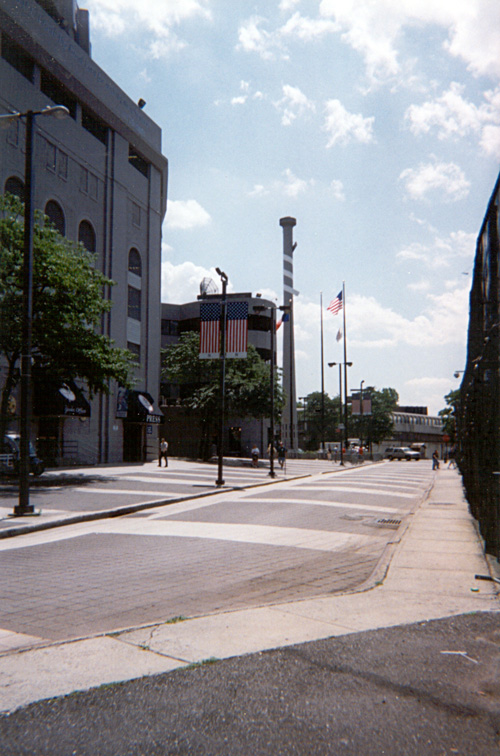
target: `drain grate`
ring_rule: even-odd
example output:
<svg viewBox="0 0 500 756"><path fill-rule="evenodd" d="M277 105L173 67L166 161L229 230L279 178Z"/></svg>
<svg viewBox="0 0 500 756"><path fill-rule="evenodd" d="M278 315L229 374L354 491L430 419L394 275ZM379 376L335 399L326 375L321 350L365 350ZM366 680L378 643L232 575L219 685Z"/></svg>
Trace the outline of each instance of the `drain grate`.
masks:
<svg viewBox="0 0 500 756"><path fill-rule="evenodd" d="M454 502L442 502L434 501L430 501L427 503L431 506L453 506L454 504Z"/></svg>
<svg viewBox="0 0 500 756"><path fill-rule="evenodd" d="M384 527L388 527L397 528L402 523L401 519L392 518L380 518L376 520L376 524Z"/></svg>

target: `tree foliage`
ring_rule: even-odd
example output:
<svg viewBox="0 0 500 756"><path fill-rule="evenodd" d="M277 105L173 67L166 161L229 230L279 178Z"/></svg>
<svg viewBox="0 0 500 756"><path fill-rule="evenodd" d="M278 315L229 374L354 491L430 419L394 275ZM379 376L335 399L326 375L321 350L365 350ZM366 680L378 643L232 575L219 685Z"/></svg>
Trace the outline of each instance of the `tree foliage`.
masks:
<svg viewBox="0 0 500 756"><path fill-rule="evenodd" d="M199 359L199 337L197 333L189 332L181 335L179 342L162 351L162 381L178 385L183 406L198 412L202 420L204 449L202 455L206 456L206 443L217 422L220 392L220 360ZM269 365L262 359L253 345L249 344L246 359L226 359L225 390L225 416L244 418L262 418L270 416L271 408ZM275 375L274 396L275 419L279 418L283 405L283 396L278 374Z"/></svg>
<svg viewBox="0 0 500 756"><path fill-rule="evenodd" d="M379 391L374 387L366 387L363 392L364 398L371 396L372 404L372 415L361 417L352 415L350 403L348 406L348 433L350 438L356 437L368 442L378 443L391 437L393 428L392 412L396 409L399 399L397 391L392 388L385 388ZM305 406L307 424L306 449L318 450L322 436L322 407L321 392L313 392L306 397ZM331 398L325 393L324 425L325 423L324 437L326 442L340 440L342 436L337 431L338 425L345 420L339 417L340 401L339 397Z"/></svg>
<svg viewBox="0 0 500 756"><path fill-rule="evenodd" d="M324 437L325 442L340 441L340 434L338 431L338 426L341 421L339 416L340 402L338 397L332 399L326 392L324 396L324 407L323 404L321 391L311 393L305 398L302 410L299 407L299 414L301 411L305 424L306 431L305 438L305 446L306 450L318 450Z"/></svg>
<svg viewBox="0 0 500 756"><path fill-rule="evenodd" d="M64 381L79 379L86 383L91 393L108 391L110 378L127 387L131 386L132 357L129 351L115 347L112 340L99 332L103 316L111 309L112 303L103 297L103 291L114 283L95 268L95 257L80 244L76 244L61 236L42 214L36 212L33 233L33 289L32 356L33 374L37 380ZM7 194L0 197L0 353L5 360L7 368L3 384L0 413L5 424L8 401L20 378L19 366L22 338L23 249L24 241L23 203L17 198Z"/></svg>
<svg viewBox="0 0 500 756"><path fill-rule="evenodd" d="M456 389L451 391L444 397L447 405L444 409L440 410L437 414L443 419L443 434L448 435L452 444L456 444L456 418L459 410L460 394L460 389Z"/></svg>

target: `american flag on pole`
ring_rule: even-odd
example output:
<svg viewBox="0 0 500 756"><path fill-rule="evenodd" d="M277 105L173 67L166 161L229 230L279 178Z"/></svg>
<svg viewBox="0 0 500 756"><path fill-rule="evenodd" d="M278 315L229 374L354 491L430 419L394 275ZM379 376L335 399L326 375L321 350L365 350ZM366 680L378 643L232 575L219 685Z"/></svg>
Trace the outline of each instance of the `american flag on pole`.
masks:
<svg viewBox="0 0 500 756"><path fill-rule="evenodd" d="M343 300L342 291L340 291L336 298L331 301L327 308L327 310L331 312L334 315L338 314L338 312L342 309L343 305Z"/></svg>
<svg viewBox="0 0 500 756"><path fill-rule="evenodd" d="M227 309L226 346L226 356L233 358L245 358L247 354L248 313L248 302L227 302Z"/></svg>
<svg viewBox="0 0 500 756"><path fill-rule="evenodd" d="M219 358L220 354L220 328L221 306L219 302L214 303L204 303L200 304L200 348L199 357L202 359Z"/></svg>

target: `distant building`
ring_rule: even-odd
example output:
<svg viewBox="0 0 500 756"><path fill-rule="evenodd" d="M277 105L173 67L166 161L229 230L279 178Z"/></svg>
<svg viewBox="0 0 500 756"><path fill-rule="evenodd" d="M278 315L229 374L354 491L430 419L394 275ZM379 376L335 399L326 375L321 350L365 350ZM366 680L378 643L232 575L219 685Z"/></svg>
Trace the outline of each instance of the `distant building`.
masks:
<svg viewBox="0 0 500 756"><path fill-rule="evenodd" d="M118 284L108 294L114 303L101 328L119 347L128 348L137 357L136 390L127 394L114 384L108 396L97 397L90 403L77 386L55 387L51 398L44 391L35 403L33 435L38 438L40 455L55 464L140 461L157 453L157 427L162 415L153 405L158 398L160 365L160 294L161 226L166 210L167 160L161 153L161 130L142 109L143 103L135 104L90 58L89 13L77 7L75 0L3 0L0 7L0 113L23 112L56 104L66 105L71 115L61 122L51 118L36 118L34 161L34 206L44 212L67 239L81 242L97 256L97 266ZM5 131L0 131L0 190L24 195L24 122L18 121ZM16 422L14 406L12 424Z"/></svg>
<svg viewBox="0 0 500 756"><path fill-rule="evenodd" d="M193 424L193 416L185 413L181 404L182 394L179 386L161 382L161 406L164 416L164 424L162 428L174 455L197 457L199 448L199 427ZM161 332L162 349L175 344L184 332L200 332L200 305L205 302L220 301L221 294L204 294L195 301L183 304L162 303ZM271 354L271 323L273 303L250 293L233 293L227 295L227 302L240 301L248 303L248 343L253 345L264 360L269 361ZM224 444L225 453L236 456L249 454L252 445L256 443L264 454L269 442L269 421L227 417ZM216 444L216 434L211 443ZM257 313L256 308L265 308Z"/></svg>

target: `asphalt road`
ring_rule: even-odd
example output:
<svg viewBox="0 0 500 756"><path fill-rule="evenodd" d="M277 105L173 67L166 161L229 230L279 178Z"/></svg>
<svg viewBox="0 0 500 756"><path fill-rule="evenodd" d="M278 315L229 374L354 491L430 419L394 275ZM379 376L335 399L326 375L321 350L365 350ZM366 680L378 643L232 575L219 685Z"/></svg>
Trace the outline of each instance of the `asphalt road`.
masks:
<svg viewBox="0 0 500 756"><path fill-rule="evenodd" d="M388 463L322 474L254 489L234 488L211 497L178 502L125 517L68 526L0 541L2 628L49 640L63 640L165 621L177 617L192 617L228 609L243 608L323 595L356 587L371 576L388 543L395 539L430 484L432 475L430 461L414 463ZM130 471L120 485L138 485L137 496L145 493L162 472L156 470L132 482ZM79 495L70 485L64 491L69 498ZM253 471L265 476L267 471Z"/></svg>
<svg viewBox="0 0 500 756"><path fill-rule="evenodd" d="M164 756L170 754L225 756L293 755L308 756L497 756L500 748L500 632L498 615L481 613L333 638L198 666L37 703L0 718L0 741L3 754L48 756Z"/></svg>

